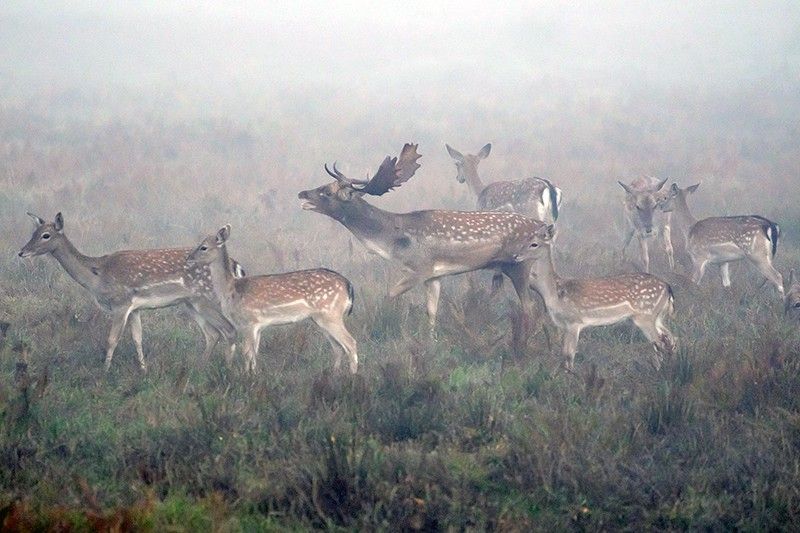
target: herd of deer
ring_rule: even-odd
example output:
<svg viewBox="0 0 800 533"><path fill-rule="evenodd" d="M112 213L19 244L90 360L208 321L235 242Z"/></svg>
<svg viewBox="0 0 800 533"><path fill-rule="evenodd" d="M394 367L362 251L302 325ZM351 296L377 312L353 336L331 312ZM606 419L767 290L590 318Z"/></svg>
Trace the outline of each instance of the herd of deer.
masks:
<svg viewBox="0 0 800 533"><path fill-rule="evenodd" d="M420 284L426 286L429 327L434 328L443 277L483 269L494 270L493 286L499 287L503 274L510 279L520 301L523 318L530 317L534 307L531 290L541 295L550 318L563 334L562 352L565 366L572 370L580 332L586 327L610 325L630 318L656 348L657 355L674 351L677 341L664 323L673 310L674 299L670 285L649 273L649 243L661 235L670 265L674 269L671 229L674 221L693 264L692 281L699 283L708 264L720 264L723 286L730 286L729 263L747 259L784 295L782 276L772 265L779 238L779 226L760 216L713 217L697 221L688 209L687 198L698 186L665 188L666 180L640 179L623 186L626 229L622 254L635 235L639 243L642 272L598 278L564 279L555 272L552 255L562 190L542 178L497 182L484 186L477 173L478 163L490 154L490 143L473 156L446 146L457 167L459 183L466 182L477 198L477 212L429 210L398 214L377 208L364 200L365 195L380 196L410 179L419 167L417 145L406 144L397 158L386 157L374 177L365 181L347 178L335 167L324 167L334 182L299 194L303 209L319 212L339 221L369 250L400 265L406 273L388 292L395 297ZM332 270L316 269L269 275L247 276L241 266L229 256L226 245L231 229L228 224L193 248L122 251L99 257L83 256L67 238L61 213L51 223L29 213L37 225L31 239L19 252L20 258L51 253L73 279L89 291L97 305L113 315L104 364L107 371L121 335L129 322L141 369L145 371L140 310L183 304L200 327L205 340L204 358L208 357L221 337L228 343L226 358L230 364L240 337L247 370L254 371L262 328L310 319L323 330L335 353L334 368L338 370L344 353L352 373L358 368L357 343L343 322L353 305L353 287L347 279ZM800 314L800 279L796 284L793 271L785 300L786 312Z"/></svg>

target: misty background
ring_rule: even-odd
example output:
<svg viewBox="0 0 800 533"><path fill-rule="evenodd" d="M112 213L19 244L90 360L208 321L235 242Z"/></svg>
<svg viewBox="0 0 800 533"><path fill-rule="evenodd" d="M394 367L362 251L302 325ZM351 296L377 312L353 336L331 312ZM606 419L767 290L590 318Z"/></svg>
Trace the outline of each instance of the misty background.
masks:
<svg viewBox="0 0 800 533"><path fill-rule="evenodd" d="M328 182L321 164L336 160L347 175L364 177L408 141L419 142L422 167L412 181L374 203L390 209L473 208L474 200L465 186L458 184L444 142L471 154L490 141L494 150L479 169L484 182L543 175L564 189L562 246L620 245L618 206L623 193L615 182L643 175L665 176L683 185L703 181L692 205L697 216L759 212L789 228L800 212L794 204L800 190L800 5L795 2L605 3L598 5L530 1L514 7L494 7L485 2L376 4L351 2L327 6L312 2L244 2L222 6L215 2L4 2L0 6L0 171L4 244L12 253L28 238L27 209L49 218L62 209L69 234L82 251L100 253L123 247L188 245L225 222L233 222L239 254L271 271L263 256L266 239L305 267L339 262L332 243L345 244L348 234L324 216L300 211L296 192Z"/></svg>

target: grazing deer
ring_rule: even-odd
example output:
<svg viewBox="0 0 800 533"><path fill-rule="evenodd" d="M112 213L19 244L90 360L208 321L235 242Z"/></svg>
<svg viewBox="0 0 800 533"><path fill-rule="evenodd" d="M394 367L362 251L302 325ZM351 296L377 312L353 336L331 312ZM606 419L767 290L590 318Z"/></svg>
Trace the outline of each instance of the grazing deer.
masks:
<svg viewBox="0 0 800 533"><path fill-rule="evenodd" d="M140 368L146 371L142 342L142 330L140 310L159 308L185 303L191 317L199 324L205 340L204 360L211 354L221 334L232 343L235 337L235 330L211 299L211 282L209 270L185 265L186 258L191 250L183 248L150 250L122 251L98 257L92 257L81 254L64 233L64 220L61 212L56 215L54 222L45 222L42 218L28 213L35 221L36 227L30 240L19 252L20 257L51 254L74 280L89 291L98 307L112 314L112 326L108 337L104 369L109 370L115 349L125 327L129 321ZM239 264L233 261L228 267L239 276L245 274Z"/></svg>
<svg viewBox="0 0 800 533"><path fill-rule="evenodd" d="M324 331L335 353L334 369L339 370L342 352L348 356L351 373L356 373L358 364L356 341L344 325L344 316L351 313L354 299L353 288L349 281L338 273L325 269L315 269L268 275L252 276L236 280L226 266L229 260L226 243L230 235L230 225L226 225L215 234L205 238L189 256L186 263L199 267L207 267L210 271L214 293L219 300L223 313L243 338L243 349L247 371L254 371L262 328L269 326L295 323L309 318Z"/></svg>
<svg viewBox="0 0 800 533"><path fill-rule="evenodd" d="M458 173L456 178L459 183L466 183L477 198L477 211L507 211L519 213L544 222L553 223L557 220L561 203L562 191L548 180L536 177L520 180L494 182L484 186L478 174L477 165L490 154L492 144L487 144L476 154L463 154L446 144L446 149L455 163Z"/></svg>
<svg viewBox="0 0 800 533"><path fill-rule="evenodd" d="M800 280L796 280L795 271L793 268L790 272L788 285L790 285L786 293L785 302L785 313L796 321L800 321Z"/></svg>
<svg viewBox="0 0 800 533"><path fill-rule="evenodd" d="M660 353L671 353L675 347L675 338L664 324L664 319L673 312L674 299L670 286L662 280L645 273L625 274L606 277L582 279L563 279L554 270L551 247L555 232L553 225L541 224L535 232L536 238L530 245L528 255L533 261L531 287L542 295L549 315L554 323L564 334L562 350L566 368L571 370L574 366L574 359L580 334L583 328L613 324L630 318Z"/></svg>
<svg viewBox="0 0 800 533"><path fill-rule="evenodd" d="M782 300L784 295L782 277L772 264L772 260L776 253L781 230L776 223L758 215L715 217L698 220L692 214L685 200L686 191L673 184L664 205L666 209L672 209L689 229L686 244L686 249L692 261L693 266L692 281L699 285L708 264L719 264L723 287L730 287L730 262L746 259L752 263L763 276L775 286Z"/></svg>
<svg viewBox="0 0 800 533"><path fill-rule="evenodd" d="M439 210L426 210L400 214L384 211L366 202L363 195L380 196L410 179L419 167L417 145L405 144L399 157L386 157L375 175L368 181L349 179L334 167L332 172L325 164L325 169L335 182L298 193L304 209L324 214L343 224L366 248L384 258L399 263L407 273L389 292L390 297L395 297L418 285L424 284L427 290L427 310L431 332L435 325L442 277L482 269L499 269L512 280L526 318L532 315L532 299L528 289L530 264L519 259L533 236L536 221L515 213L497 212L466 212Z"/></svg>
<svg viewBox="0 0 800 533"><path fill-rule="evenodd" d="M635 235L640 243L640 261L645 273L649 272L650 259L649 254L649 240L659 234L653 220L656 207L660 207L666 200L666 191L662 191L667 179L660 181L650 178L639 178L628 184L618 181L619 185L625 190L626 194L623 204L623 210L626 229L622 249L623 258L630 242ZM664 219L661 223L661 232L669 263L670 269L674 270L674 254L671 242L671 217L669 211L664 210Z"/></svg>

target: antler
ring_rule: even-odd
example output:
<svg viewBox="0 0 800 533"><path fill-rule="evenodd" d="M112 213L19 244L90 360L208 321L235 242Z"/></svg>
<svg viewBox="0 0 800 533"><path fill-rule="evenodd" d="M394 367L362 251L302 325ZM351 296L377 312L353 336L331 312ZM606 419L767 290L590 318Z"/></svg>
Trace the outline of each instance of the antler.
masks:
<svg viewBox="0 0 800 533"><path fill-rule="evenodd" d="M338 181L341 181L346 183L350 183L351 181L339 171L336 167L336 161L333 164L333 172L327 166L327 164L324 164L324 168L328 174L334 178Z"/></svg>
<svg viewBox="0 0 800 533"><path fill-rule="evenodd" d="M416 152L418 144L414 144L406 143L403 148L399 157L391 158L387 156L380 166L376 174L367 182L351 180L352 184L363 185L357 189L367 194L379 196L409 180L420 166L416 161L422 156Z"/></svg>

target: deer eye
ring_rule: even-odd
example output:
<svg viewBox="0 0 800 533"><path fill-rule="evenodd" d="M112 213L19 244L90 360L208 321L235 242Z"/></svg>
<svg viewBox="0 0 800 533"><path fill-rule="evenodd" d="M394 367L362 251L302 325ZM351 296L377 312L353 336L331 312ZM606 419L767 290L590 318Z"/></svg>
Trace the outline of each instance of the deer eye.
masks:
<svg viewBox="0 0 800 533"><path fill-rule="evenodd" d="M792 306L797 309L800 308L800 302L797 302Z"/></svg>
<svg viewBox="0 0 800 533"><path fill-rule="evenodd" d="M200 248L201 251L206 251L208 250L208 246L204 245L201 245Z"/></svg>
<svg viewBox="0 0 800 533"><path fill-rule="evenodd" d="M537 248L539 245L540 244L533 242L530 246L530 248Z"/></svg>
<svg viewBox="0 0 800 533"><path fill-rule="evenodd" d="M50 239L51 235L49 233L45 233L41 235L42 240L46 240Z"/></svg>

